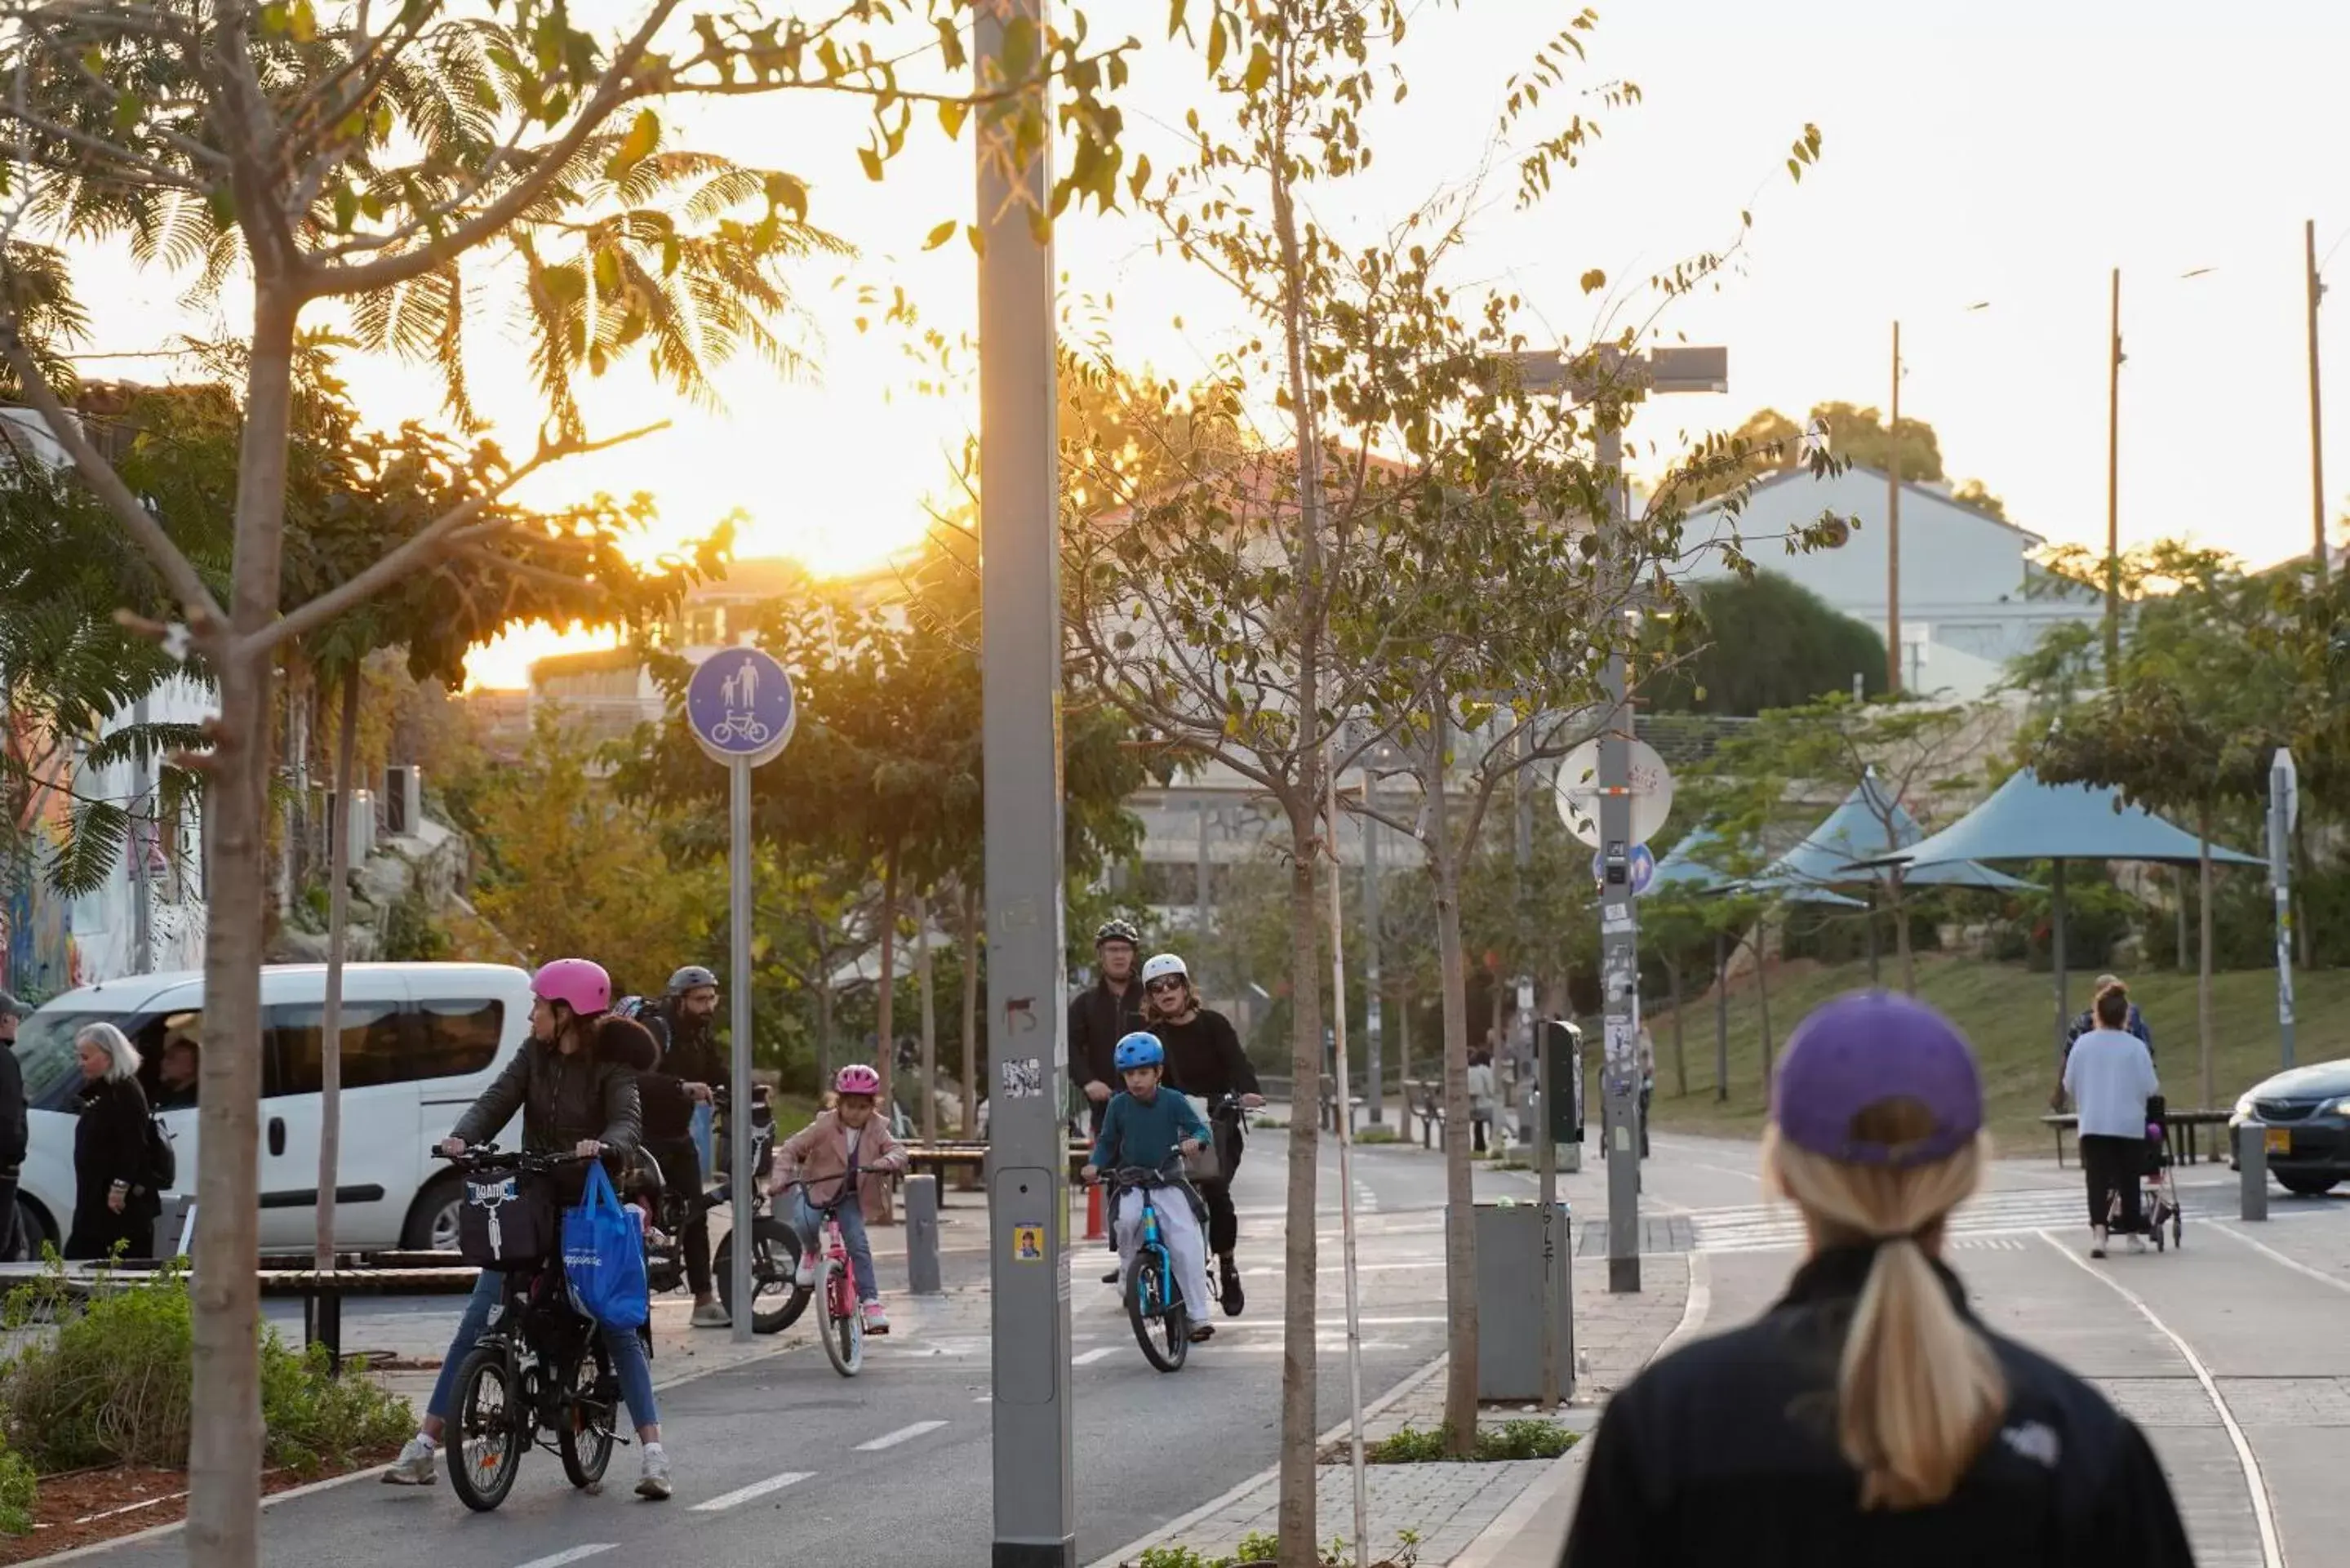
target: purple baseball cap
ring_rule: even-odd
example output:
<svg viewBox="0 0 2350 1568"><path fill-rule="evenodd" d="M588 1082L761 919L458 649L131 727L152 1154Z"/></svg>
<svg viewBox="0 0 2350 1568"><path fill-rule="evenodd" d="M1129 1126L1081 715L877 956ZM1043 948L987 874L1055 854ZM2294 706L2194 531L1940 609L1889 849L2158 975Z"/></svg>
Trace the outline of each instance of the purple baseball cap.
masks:
<svg viewBox="0 0 2350 1568"><path fill-rule="evenodd" d="M1960 1032L1942 1013L1904 996L1866 991L1842 996L1817 1008L1798 1025L1779 1064L1773 1082L1772 1115L1783 1137L1802 1149L1842 1163L1906 1168L1950 1158L1977 1137L1983 1124L1982 1091L1974 1053ZM1921 1138L1897 1146L1862 1141L1852 1133L1856 1118L1869 1107L1894 1100L1915 1101L1929 1114L1933 1130Z"/></svg>

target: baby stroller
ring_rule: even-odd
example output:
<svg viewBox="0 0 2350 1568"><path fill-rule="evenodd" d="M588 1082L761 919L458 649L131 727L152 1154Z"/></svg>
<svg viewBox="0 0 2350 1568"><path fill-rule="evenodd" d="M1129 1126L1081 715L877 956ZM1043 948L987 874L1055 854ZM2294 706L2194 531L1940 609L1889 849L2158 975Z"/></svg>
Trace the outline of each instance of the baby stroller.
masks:
<svg viewBox="0 0 2350 1568"><path fill-rule="evenodd" d="M2167 1137L2167 1105L2163 1096L2150 1096L2147 1104L2146 1161L2142 1176L2141 1210L2147 1231L2158 1253L2167 1244L2183 1246L2181 1209L2173 1175L2174 1159Z"/></svg>

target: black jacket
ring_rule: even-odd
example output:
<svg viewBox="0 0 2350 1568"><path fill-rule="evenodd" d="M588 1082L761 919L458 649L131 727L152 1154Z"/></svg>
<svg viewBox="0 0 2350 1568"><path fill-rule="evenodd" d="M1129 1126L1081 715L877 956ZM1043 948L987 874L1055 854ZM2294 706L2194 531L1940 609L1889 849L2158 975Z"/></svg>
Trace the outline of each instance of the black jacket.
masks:
<svg viewBox="0 0 2350 1568"><path fill-rule="evenodd" d="M131 1211L151 1211L157 1204L148 1169L149 1108L143 1092L135 1078L86 1083L79 1094L80 1109L75 1133L75 1160L78 1215L86 1210L103 1209L113 1181L126 1182L132 1190Z"/></svg>
<svg viewBox="0 0 2350 1568"><path fill-rule="evenodd" d="M1167 1080L1186 1095L1212 1101L1227 1094L1248 1095L1260 1093L1256 1073L1243 1049L1231 1022L1217 1011L1201 1008L1189 1023L1176 1023L1154 1018L1146 1027L1159 1039L1166 1052Z"/></svg>
<svg viewBox="0 0 2350 1568"><path fill-rule="evenodd" d="M0 1044L0 1179L16 1175L27 1153L28 1138L26 1109L21 1069L13 1050Z"/></svg>
<svg viewBox="0 0 2350 1568"><path fill-rule="evenodd" d="M1068 1069L1072 1091L1081 1092L1087 1082L1099 1081L1115 1089L1120 1085L1114 1064L1114 1045L1124 1034L1144 1028L1139 1010L1143 992L1139 980L1130 980L1124 997L1110 992L1106 981L1098 980L1071 999L1067 1016Z"/></svg>
<svg viewBox="0 0 2350 1568"><path fill-rule="evenodd" d="M1937 1507L1898 1511L1858 1508L1858 1478L1835 1446L1834 1397L1845 1328L1872 1262L1866 1248L1822 1253L1799 1272L1785 1299L1752 1325L1684 1347L1642 1374L1611 1400L1596 1433L1561 1568L2191 1568L2193 1559L2165 1478L2143 1434L2085 1383L2034 1352L1990 1335L2011 1387L2005 1421L1951 1498ZM1944 1283L1965 1310L1960 1284L1944 1270Z"/></svg>
<svg viewBox="0 0 2350 1568"><path fill-rule="evenodd" d="M451 1136L474 1145L494 1137L518 1108L523 1114L522 1147L539 1154L567 1151L584 1139L599 1139L607 1147L606 1165L617 1174L642 1140L641 1109L634 1067L588 1050L567 1056L554 1046L531 1038L457 1123Z"/></svg>
<svg viewBox="0 0 2350 1568"><path fill-rule="evenodd" d="M662 1046L658 1065L639 1078L645 1139L673 1142L691 1137L693 1102L681 1086L688 1082L720 1087L728 1082L730 1067L716 1046L713 1029L706 1023L691 1029L681 1029L673 1014L674 1000L646 1010L638 1019Z"/></svg>

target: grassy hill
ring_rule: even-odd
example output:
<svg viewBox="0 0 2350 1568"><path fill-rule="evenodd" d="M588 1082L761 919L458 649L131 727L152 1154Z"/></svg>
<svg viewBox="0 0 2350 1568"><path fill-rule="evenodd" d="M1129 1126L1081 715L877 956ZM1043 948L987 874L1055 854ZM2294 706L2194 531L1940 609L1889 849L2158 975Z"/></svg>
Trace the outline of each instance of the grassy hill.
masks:
<svg viewBox="0 0 2350 1568"><path fill-rule="evenodd" d="M2035 1119L2045 1111L2055 1063L2053 977L2018 966L1918 955L1918 996L1950 1015L1972 1041L1981 1060L1992 1126L2004 1153L2048 1153L2053 1142ZM1715 1009L1711 995L1688 1002L1682 1024L1688 1093L1677 1096L1671 1012L1648 1017L1658 1055L1658 1085L1652 1112L1659 1128L1759 1137L1765 1108L1760 1008L1752 977L1732 985L1729 1009L1729 1096L1726 1105L1715 1102ZM2213 1098L2222 1107L2281 1064L2273 971L2227 972L2215 977ZM2168 972L2124 975L2153 1029L2158 1067L2173 1106L2201 1104L2195 977ZM2296 1057L2303 1064L2350 1056L2350 969L2296 973ZM1803 1015L1823 1001L1869 983L1866 963L1829 967L1801 961L1773 971L1768 990L1773 1046L1781 1046ZM2075 1011L2087 1005L2095 973L2074 977L2070 995ZM1881 971L1886 982L1898 985L1898 967L1888 958Z"/></svg>

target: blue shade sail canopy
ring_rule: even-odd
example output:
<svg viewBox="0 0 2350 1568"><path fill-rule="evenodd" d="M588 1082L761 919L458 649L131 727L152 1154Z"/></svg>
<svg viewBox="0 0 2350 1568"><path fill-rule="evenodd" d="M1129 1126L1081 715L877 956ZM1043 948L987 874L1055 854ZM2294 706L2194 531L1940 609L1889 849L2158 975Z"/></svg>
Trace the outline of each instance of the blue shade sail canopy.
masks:
<svg viewBox="0 0 2350 1568"><path fill-rule="evenodd" d="M1901 805L1887 796L1872 769L1825 820L1755 878L1756 888L1784 890L1881 878L1888 873L1856 869L1856 866L1916 845L1926 837L1922 827ZM1978 864L1963 860L1905 869L1903 879L1907 885L2015 890L2034 886Z"/></svg>
<svg viewBox="0 0 2350 1568"><path fill-rule="evenodd" d="M1731 877L1707 861L1733 853L1714 830L1701 827L1689 835L1660 860L1643 898L1669 891L1703 896L1755 893L1776 896L1783 901L1854 909L1866 908L1862 901L1836 893L1816 883L1795 881L1781 883L1760 877L1749 880Z"/></svg>
<svg viewBox="0 0 2350 1568"><path fill-rule="evenodd" d="M1865 857L1856 863L1862 867L1899 864L1907 874L1968 862L2093 860L2189 864L2199 862L2202 849L2197 836L2128 802L2114 786L2043 784L2029 767L2018 771L1970 814L1950 826L1904 849ZM2214 863L2251 867L2265 864L2255 857L2214 843L2210 851Z"/></svg>

